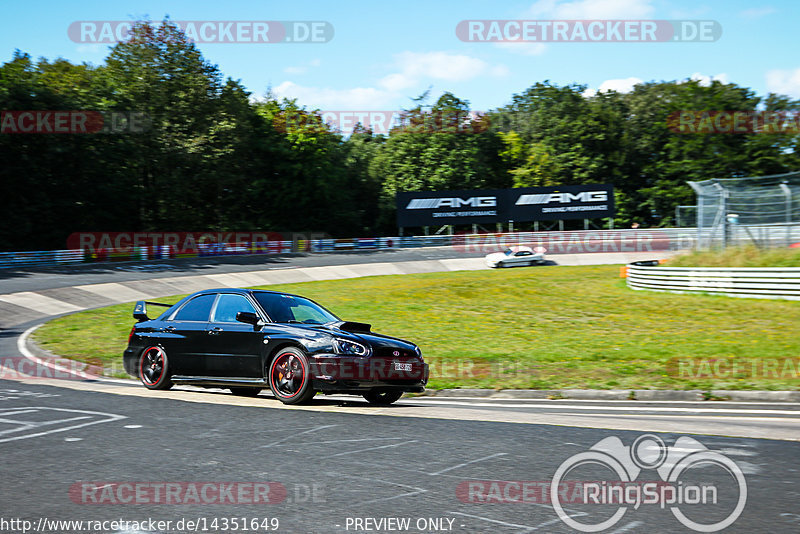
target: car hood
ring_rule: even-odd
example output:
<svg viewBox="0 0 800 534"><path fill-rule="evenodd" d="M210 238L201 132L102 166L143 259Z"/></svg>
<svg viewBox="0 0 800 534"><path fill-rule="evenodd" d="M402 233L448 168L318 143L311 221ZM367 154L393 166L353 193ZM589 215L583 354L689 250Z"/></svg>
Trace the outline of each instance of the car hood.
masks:
<svg viewBox="0 0 800 534"><path fill-rule="evenodd" d="M413 351L417 345L406 340L372 332L361 331L355 332L348 330L342 330L341 326L347 327L347 323L332 323L325 325L316 325L292 324L291 326L302 330L326 333L341 338L370 344L373 348L386 347L400 348Z"/></svg>

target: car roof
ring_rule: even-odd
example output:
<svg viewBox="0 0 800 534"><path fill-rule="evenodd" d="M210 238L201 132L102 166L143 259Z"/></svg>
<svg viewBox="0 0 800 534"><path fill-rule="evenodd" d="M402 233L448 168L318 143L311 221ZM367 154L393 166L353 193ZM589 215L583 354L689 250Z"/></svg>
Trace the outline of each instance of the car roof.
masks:
<svg viewBox="0 0 800 534"><path fill-rule="evenodd" d="M194 295L225 293L241 294L242 295L257 293L266 293L295 296L300 296L289 293L269 290L259 290L239 288L216 288L212 289L207 289L199 291L193 294Z"/></svg>

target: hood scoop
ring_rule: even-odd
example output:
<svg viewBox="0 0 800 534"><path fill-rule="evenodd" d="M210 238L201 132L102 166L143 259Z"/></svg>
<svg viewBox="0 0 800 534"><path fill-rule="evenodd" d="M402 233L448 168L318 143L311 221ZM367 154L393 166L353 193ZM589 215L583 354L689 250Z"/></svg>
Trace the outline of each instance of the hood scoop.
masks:
<svg viewBox="0 0 800 534"><path fill-rule="evenodd" d="M371 333L371 324L355 322L346 321L337 326L339 329L347 332L356 333Z"/></svg>

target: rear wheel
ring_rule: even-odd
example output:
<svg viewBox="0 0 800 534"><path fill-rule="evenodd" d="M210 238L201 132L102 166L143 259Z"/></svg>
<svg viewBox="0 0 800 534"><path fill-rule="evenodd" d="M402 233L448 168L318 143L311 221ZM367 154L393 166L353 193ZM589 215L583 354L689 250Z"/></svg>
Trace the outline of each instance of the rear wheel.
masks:
<svg viewBox="0 0 800 534"><path fill-rule="evenodd" d="M370 404L381 405L390 405L402 397L404 391L398 390L372 390L362 395Z"/></svg>
<svg viewBox="0 0 800 534"><path fill-rule="evenodd" d="M262 388L244 387L231 387L229 389L233 395L247 397L255 397L261 392Z"/></svg>
<svg viewBox="0 0 800 534"><path fill-rule="evenodd" d="M269 365L268 374L269 386L276 398L285 404L298 404L306 402L316 394L311 385L308 359L302 351L293 347L288 347L280 350L278 354Z"/></svg>
<svg viewBox="0 0 800 534"><path fill-rule="evenodd" d="M173 384L170 379L168 358L163 348L158 346L153 346L144 350L140 358L139 367L139 377L144 386L153 390L163 390L170 389Z"/></svg>

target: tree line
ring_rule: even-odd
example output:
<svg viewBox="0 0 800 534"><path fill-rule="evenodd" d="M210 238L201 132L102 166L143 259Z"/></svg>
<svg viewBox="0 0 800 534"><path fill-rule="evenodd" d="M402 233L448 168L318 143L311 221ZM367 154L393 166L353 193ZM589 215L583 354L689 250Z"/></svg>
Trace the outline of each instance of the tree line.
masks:
<svg viewBox="0 0 800 534"><path fill-rule="evenodd" d="M642 83L628 93L604 92L586 97L584 85L560 85L539 81L501 107L475 117L468 102L448 92L431 103L428 92L410 100L401 124L382 136L361 125L347 136L324 123L320 112L270 94L255 100L240 82L224 76L175 25L165 20L161 25L135 24L130 39L114 46L102 65L74 64L62 59L34 59L19 50L0 69L0 110L81 110L135 112L147 118L145 131L88 134L0 134L0 173L4 186L0 201L6 221L0 228L0 250L63 249L69 233L84 231L316 231L341 237L395 234L394 194L399 191L518 187L597 183L615 184L618 225L667 226L673 224L675 206L695 203L687 180L770 174L800 170L800 136L795 132L723 134L675 133L668 118L681 110L798 111L800 101L774 94L759 98L752 89L718 81L705 84L692 80Z"/></svg>

